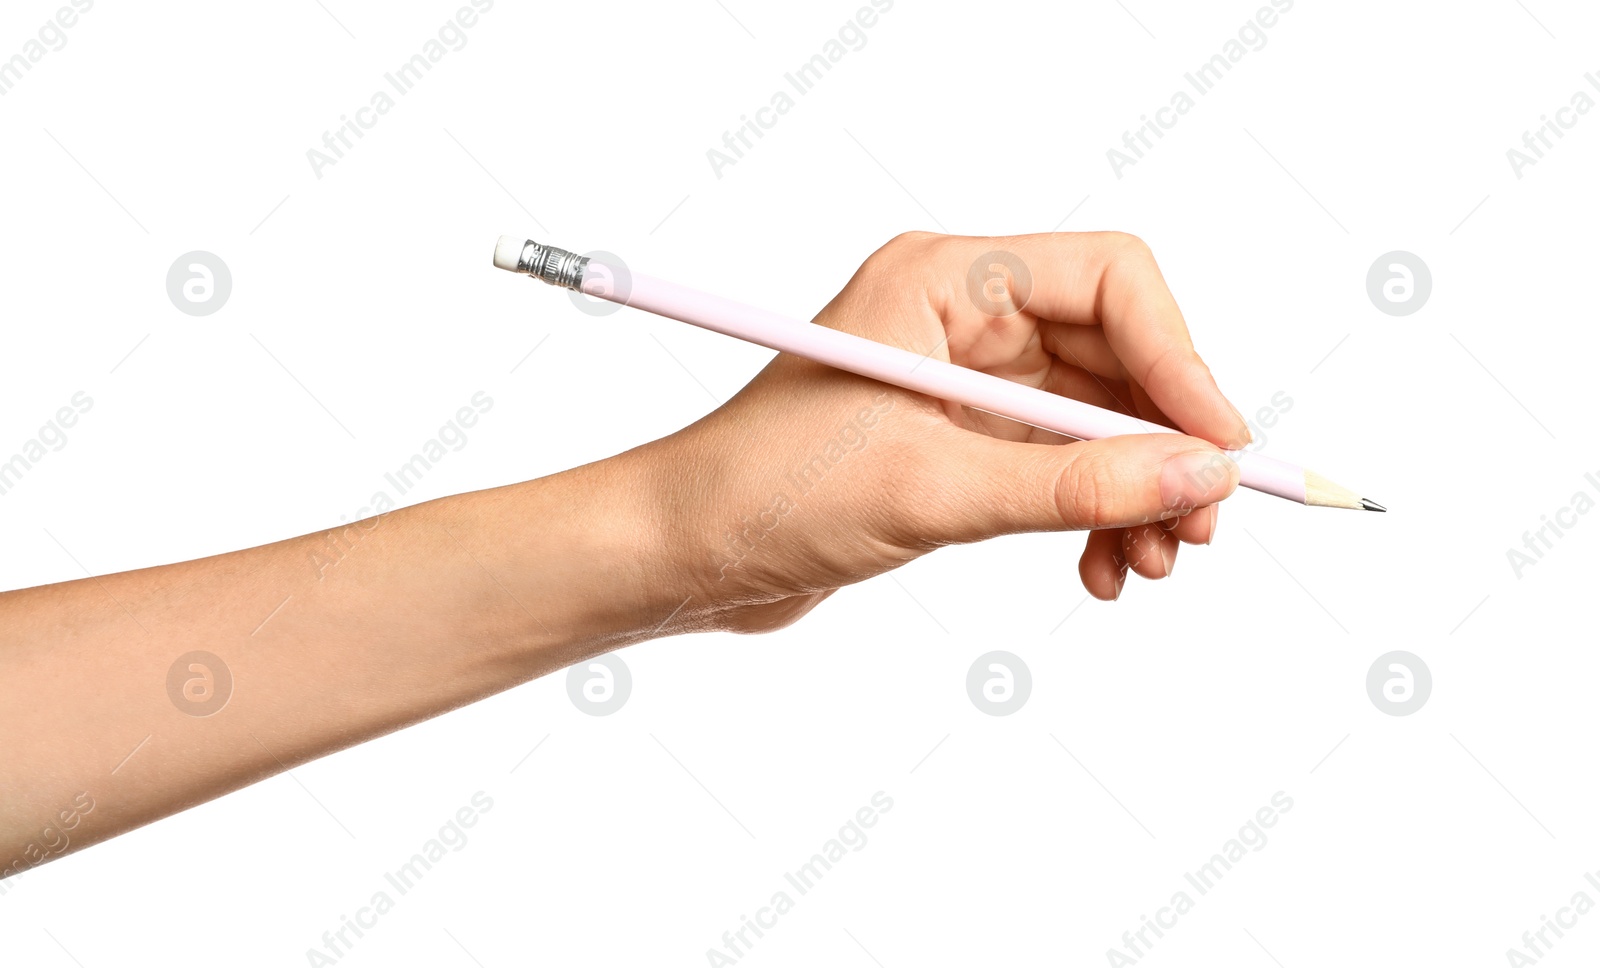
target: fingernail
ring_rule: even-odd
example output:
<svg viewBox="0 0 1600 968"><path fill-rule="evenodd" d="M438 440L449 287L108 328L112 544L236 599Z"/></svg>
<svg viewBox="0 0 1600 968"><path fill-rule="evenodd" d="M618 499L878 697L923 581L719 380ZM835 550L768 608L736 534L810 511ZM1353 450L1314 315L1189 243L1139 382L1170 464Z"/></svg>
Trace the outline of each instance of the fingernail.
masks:
<svg viewBox="0 0 1600 968"><path fill-rule="evenodd" d="M1220 509L1212 506L1211 511L1212 519L1205 544L1209 546L1214 539L1220 514Z"/></svg>
<svg viewBox="0 0 1600 968"><path fill-rule="evenodd" d="M1215 503L1223 499L1233 492L1239 482L1239 469L1235 462L1220 451L1195 451L1172 456L1165 461L1160 475L1160 494L1166 509L1189 509Z"/></svg>
<svg viewBox="0 0 1600 968"><path fill-rule="evenodd" d="M1242 448L1253 442L1253 432L1248 421L1240 411L1229 401L1224 398L1230 408L1238 419L1240 430L1235 439L1237 443L1232 444L1228 449L1235 450Z"/></svg>
<svg viewBox="0 0 1600 968"><path fill-rule="evenodd" d="M1128 567L1124 564L1119 570L1117 579L1115 585L1115 589L1113 597L1113 601L1118 600L1123 590L1125 584L1128 571Z"/></svg>
<svg viewBox="0 0 1600 968"><path fill-rule="evenodd" d="M1165 577L1170 577L1175 566L1175 559L1177 548L1175 543L1167 541L1162 541L1161 548L1165 573Z"/></svg>

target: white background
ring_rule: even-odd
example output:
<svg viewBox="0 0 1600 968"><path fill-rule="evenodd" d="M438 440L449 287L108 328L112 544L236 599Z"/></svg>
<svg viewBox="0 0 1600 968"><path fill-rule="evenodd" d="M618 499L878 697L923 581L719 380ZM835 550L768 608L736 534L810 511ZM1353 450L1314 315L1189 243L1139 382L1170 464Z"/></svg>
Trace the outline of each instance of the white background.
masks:
<svg viewBox="0 0 1600 968"><path fill-rule="evenodd" d="M633 696L606 718L575 709L561 674L297 770L20 876L0 900L7 964L297 965L480 789L495 807L340 963L504 966L533 963L697 965L880 789L895 807L743 960L750 965L1098 964L1279 790L1295 802L1276 828L1143 959L1151 965L1494 964L1585 884L1597 868L1592 598L1600 514L1589 514L1519 579L1506 554L1600 475L1592 423L1597 111L1517 179L1505 153L1600 71L1600 14L1579 2L1299 3L1141 162L1115 176L1105 154L1255 14L1254 2L899 3L744 158L717 177L705 155L855 15L852 2L772 6L741 0L596 5L500 2L320 180L305 156L454 14L454 2L123 5L101 1L0 102L1 456L8 457L80 389L94 407L0 502L0 587L22 587L227 551L329 526L349 517L479 389L495 406L405 503L530 478L609 455L692 422L751 378L768 353L640 313L585 317L561 294L489 267L501 232L619 253L638 269L802 316L816 312L876 245L909 228L976 234L1121 228L1150 242L1222 387L1248 413L1284 391L1294 406L1268 434L1268 453L1307 462L1390 506L1388 516L1305 509L1245 491L1227 504L1214 547L1185 549L1170 581L1132 580L1119 603L1087 602L1075 576L1080 536L1039 534L944 551L835 597L797 627L769 637L695 636L628 649ZM192 249L217 253L233 272L232 298L211 317L179 314L164 291L168 266ZM1385 716L1367 696L1367 667L1395 648L1417 653L1433 672L1433 695L1413 716ZM1365 292L1368 266L1391 249L1415 252L1432 269L1432 297L1412 316L1381 314ZM1034 691L1016 715L986 716L966 696L968 665L996 648L1026 660ZM0 58L21 51L56 4L18 0L0 10ZM1600 913L1589 913L1545 961L1576 966L1600 956Z"/></svg>

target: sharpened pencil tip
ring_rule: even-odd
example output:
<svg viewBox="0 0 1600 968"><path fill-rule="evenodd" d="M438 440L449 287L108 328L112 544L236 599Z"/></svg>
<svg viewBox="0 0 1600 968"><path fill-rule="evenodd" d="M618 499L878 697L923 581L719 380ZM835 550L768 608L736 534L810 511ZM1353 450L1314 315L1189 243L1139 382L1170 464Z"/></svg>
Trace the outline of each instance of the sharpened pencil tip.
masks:
<svg viewBox="0 0 1600 968"><path fill-rule="evenodd" d="M1369 511L1386 512L1386 508L1369 499L1361 498L1361 502L1362 508Z"/></svg>

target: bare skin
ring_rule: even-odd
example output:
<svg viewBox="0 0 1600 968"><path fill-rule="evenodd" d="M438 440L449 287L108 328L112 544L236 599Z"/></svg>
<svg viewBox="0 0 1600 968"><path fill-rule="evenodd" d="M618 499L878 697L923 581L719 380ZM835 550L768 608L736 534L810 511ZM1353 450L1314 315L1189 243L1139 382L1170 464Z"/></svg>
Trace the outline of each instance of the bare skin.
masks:
<svg viewBox="0 0 1600 968"><path fill-rule="evenodd" d="M0 608L0 878L329 754L625 645L695 630L772 631L794 622L839 587L874 577L943 545L1026 531L1089 530L1078 572L1088 592L1106 601L1119 595L1129 569L1152 580L1170 574L1180 543L1207 544L1238 473L1218 448L1243 446L1250 433L1194 351L1184 322L1147 247L1129 235L1095 233L972 239L910 233L876 251L814 321L1184 430L1080 443L783 355L726 404L685 430L615 457L538 480L441 499L329 531L205 559L2 594ZM1011 252L1030 268L1030 292L1007 273L992 285L1001 305L982 308L968 295L968 270L982 253ZM183 707L223 689L217 669L180 667L174 699L168 673L191 650L218 656L233 684L224 708L204 718ZM320 581L307 562L332 539L350 550Z"/></svg>

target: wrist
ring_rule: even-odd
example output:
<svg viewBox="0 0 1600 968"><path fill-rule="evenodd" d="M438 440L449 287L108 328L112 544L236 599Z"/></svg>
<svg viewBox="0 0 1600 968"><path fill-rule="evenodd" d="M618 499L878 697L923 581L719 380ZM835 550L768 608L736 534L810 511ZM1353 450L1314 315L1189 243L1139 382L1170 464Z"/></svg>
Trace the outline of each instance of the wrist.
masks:
<svg viewBox="0 0 1600 968"><path fill-rule="evenodd" d="M676 464L669 455L632 451L548 477L471 496L481 498L486 522L485 544L502 548L516 584L506 579L507 589L527 605L521 629L534 652L555 658L552 668L664 634L693 630L700 590L677 537L683 527L669 478L660 471Z"/></svg>

